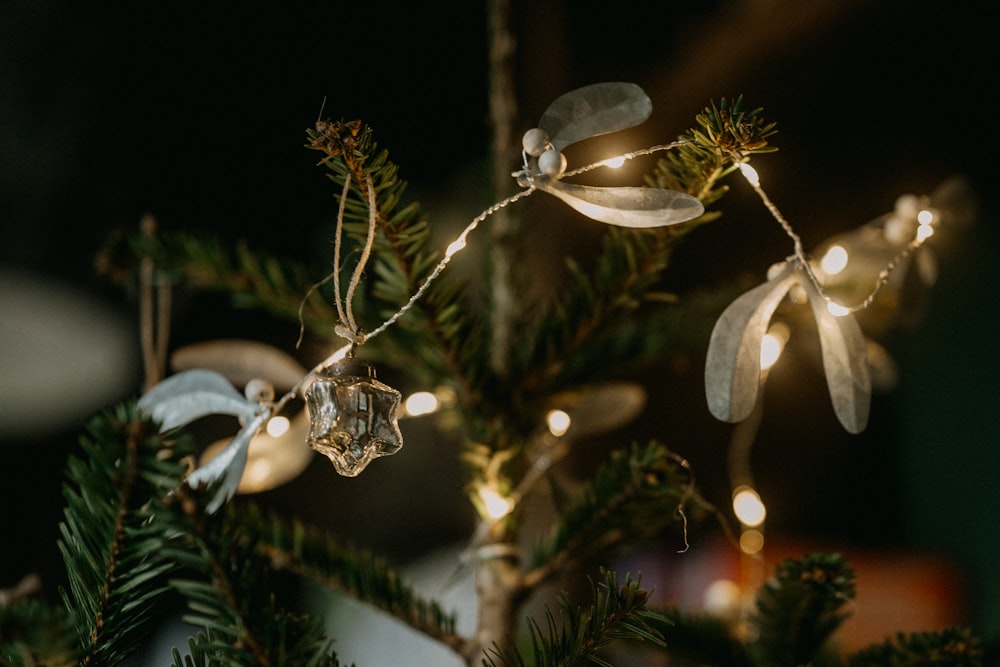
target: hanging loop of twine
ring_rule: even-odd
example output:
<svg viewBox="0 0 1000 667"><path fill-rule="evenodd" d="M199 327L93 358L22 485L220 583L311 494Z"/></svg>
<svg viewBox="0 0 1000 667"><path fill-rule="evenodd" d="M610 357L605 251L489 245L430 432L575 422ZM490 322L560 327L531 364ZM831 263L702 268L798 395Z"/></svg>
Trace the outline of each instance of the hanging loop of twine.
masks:
<svg viewBox="0 0 1000 667"><path fill-rule="evenodd" d="M372 251L377 221L377 205L374 187L371 177L366 175L365 185L369 211L368 229L364 245L347 287L346 293L341 297L340 279L344 213L351 183L351 176L349 172L346 177L340 200L337 218L334 248L334 270L333 274L334 290L334 297L340 322L333 328L336 334L352 343L352 348L363 344L367 338L358 324L353 311L353 299Z"/></svg>

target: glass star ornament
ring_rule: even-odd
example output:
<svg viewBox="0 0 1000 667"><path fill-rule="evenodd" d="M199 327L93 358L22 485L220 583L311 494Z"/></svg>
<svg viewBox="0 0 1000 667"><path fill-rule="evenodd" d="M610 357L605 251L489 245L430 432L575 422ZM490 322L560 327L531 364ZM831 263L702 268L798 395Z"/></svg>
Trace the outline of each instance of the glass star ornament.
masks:
<svg viewBox="0 0 1000 667"><path fill-rule="evenodd" d="M310 414L310 429L307 441L310 447L328 457L339 474L350 477L358 476L374 458L395 454L402 447L402 438L397 422L401 399L401 393L377 380L373 367L362 361L350 357L334 363L313 381L305 392L305 400Z"/></svg>
<svg viewBox="0 0 1000 667"><path fill-rule="evenodd" d="M671 225L696 218L704 212L702 203L691 195L666 189L647 187L603 187L574 184L564 181L567 162L562 152L567 146L585 139L621 130L640 124L651 115L652 104L642 88L632 83L606 82L582 87L564 94L552 102L541 118L537 127L528 130L522 140L524 168L514 174L521 186L534 187L558 198L585 216L604 223L623 227L644 228Z"/></svg>
<svg viewBox="0 0 1000 667"><path fill-rule="evenodd" d="M812 282L798 261L790 261L770 280L738 297L721 315L714 328L710 339L705 368L705 386L709 410L717 419L733 423L740 422L749 417L756 403L762 380L761 354L763 338L777 307L791 290L801 288L807 296L819 334L824 370L833 407L839 421L849 433L858 433L864 430L868 421L872 388L865 338L855 318L849 313L838 315L832 313L827 300Z"/></svg>

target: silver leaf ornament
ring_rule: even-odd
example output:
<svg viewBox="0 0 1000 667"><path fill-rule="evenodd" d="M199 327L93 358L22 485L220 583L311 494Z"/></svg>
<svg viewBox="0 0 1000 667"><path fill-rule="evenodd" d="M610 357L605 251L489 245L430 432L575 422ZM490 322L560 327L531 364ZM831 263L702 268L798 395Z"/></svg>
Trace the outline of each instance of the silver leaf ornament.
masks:
<svg viewBox="0 0 1000 667"><path fill-rule="evenodd" d="M215 512L236 494L246 465L248 448L252 439L270 416L270 412L265 410L247 423L243 427L228 445L206 464L200 467L188 476L186 481L189 486L196 489L202 486L209 486L220 481L206 507L209 513Z"/></svg>
<svg viewBox="0 0 1000 667"><path fill-rule="evenodd" d="M214 371L203 369L193 369L170 376L152 388L141 397L138 403L140 408L160 423L164 431L188 424L202 417L214 414L234 415L244 422L258 414L259 406L245 397L222 375Z"/></svg>
<svg viewBox="0 0 1000 667"><path fill-rule="evenodd" d="M696 218L705 211L699 199L685 193L652 187L606 187L572 184L562 181L562 169L548 171L538 165L546 156L535 155L525 161L525 169L518 173L520 183L527 183L558 198L585 216L607 224L633 228L648 228L675 224ZM607 82L590 85L570 91L553 101L542 116L537 129L542 130L547 138L549 152L557 152L562 160L561 151L569 145L593 137L625 129L640 124L648 118L652 109L652 104L645 92L635 84L619 82Z"/></svg>
<svg viewBox="0 0 1000 667"><path fill-rule="evenodd" d="M553 147L559 151L572 144L585 139L629 128L640 124L649 118L653 109L651 101L640 86L625 82L604 82L581 87L564 94L553 101L542 115L537 126L546 132Z"/></svg>
<svg viewBox="0 0 1000 667"><path fill-rule="evenodd" d="M865 339L855 318L849 314L837 316L830 312L827 301L797 263L790 263L774 278L738 297L722 314L713 329L706 358L705 377L706 398L710 412L718 419L733 423L743 421L750 415L758 398L761 382L761 345L776 308L794 286L801 286L807 295L819 333L825 377L835 414L843 427L850 433L859 433L866 427L870 409L871 383Z"/></svg>
<svg viewBox="0 0 1000 667"><path fill-rule="evenodd" d="M705 386L709 411L719 420L734 423L745 420L751 413L756 403L761 381L761 345L773 314L790 289L798 282L794 272L787 267L775 278L741 295L726 309L715 324L710 338L705 367Z"/></svg>
<svg viewBox="0 0 1000 667"><path fill-rule="evenodd" d="M826 300L810 282L803 281L816 322L820 340L824 370L835 413L845 430L851 433L859 433L866 428L869 415L871 392L871 383L865 339L855 318L849 314L837 316L831 313Z"/></svg>

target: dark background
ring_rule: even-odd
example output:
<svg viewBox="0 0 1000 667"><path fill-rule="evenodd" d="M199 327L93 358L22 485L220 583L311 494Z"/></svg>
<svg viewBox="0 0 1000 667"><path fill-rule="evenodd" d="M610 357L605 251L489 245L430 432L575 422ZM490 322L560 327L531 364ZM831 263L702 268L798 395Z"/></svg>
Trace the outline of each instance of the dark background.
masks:
<svg viewBox="0 0 1000 667"><path fill-rule="evenodd" d="M886 342L899 363L900 387L874 399L871 427L859 437L843 434L832 415L820 376L801 377L791 392L769 391L767 413L754 449L754 470L771 509L769 531L874 547L897 547L946 553L970 574L972 619L984 633L1000 633L1000 579L993 558L1000 546L998 476L996 312L997 242L993 196L996 153L994 34L984 4L922 0L891 2L514 2L519 131L531 127L552 98L576 86L611 79L642 84L654 102L653 118L629 136L636 148L680 135L709 101L740 95L779 124L778 153L756 162L769 192L809 246L889 211L901 193L927 194L952 175L966 177L979 197L979 223L942 239L940 275L918 327L891 333ZM134 226L149 211L166 227L205 230L286 256L323 260L333 213L332 191L304 143L304 132L320 114L368 122L411 184L408 193L457 228L492 202L488 174L487 48L485 3L326 3L104 4L1 0L0 5L0 270L75 289L132 321L130 301L94 276L92 257L111 229ZM440 485L459 493L462 481L455 464L422 458L410 448L392 460L396 476L374 480L336 479L325 463L270 496L277 502L370 541L403 560L467 533L469 518L447 494L427 494ZM58 582L57 532L62 466L79 430L66 424L54 393L50 428L0 436L0 495L4 532L0 585L10 585L31 569L45 572L50 589ZM678 287L755 276L790 252L787 239L745 187L734 181L723 220L695 233L671 270ZM667 430L710 490L724 487L724 449L730 428L709 418L696 382L698 371L649 411L642 426ZM246 315L220 311L216 320L178 313L176 339L251 334ZM139 385L136 374L107 380L122 397ZM418 519L400 513L414 494L428 499ZM8 389L26 381L7 360L2 379ZM351 506L331 504L320 492L353 498ZM72 352L79 343L65 335L58 345ZM111 398L95 390L95 409ZM136 344L126 328L120 346Z"/></svg>

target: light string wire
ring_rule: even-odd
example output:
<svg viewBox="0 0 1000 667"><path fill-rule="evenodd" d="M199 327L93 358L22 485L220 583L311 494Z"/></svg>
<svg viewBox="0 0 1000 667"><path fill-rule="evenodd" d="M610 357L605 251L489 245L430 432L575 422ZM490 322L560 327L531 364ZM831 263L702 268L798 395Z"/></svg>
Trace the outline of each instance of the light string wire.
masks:
<svg viewBox="0 0 1000 667"><path fill-rule="evenodd" d="M268 414L279 414L282 408L323 370L352 352L355 347L384 332L404 315L409 312L446 268L456 254L466 247L468 236L482 223L497 212L537 192L525 155L524 168L511 176L527 176L527 188L491 205L470 221L445 251L441 259L403 306L369 333L362 332L353 314L352 301L371 253L377 221L377 202L371 177L367 177L366 188L369 217L366 241L342 302L340 296L339 270L344 214L352 177L347 174L338 209L333 279L336 303L341 325L335 328L337 334L350 341L311 369L301 380L277 401L267 407ZM770 213L793 242L794 254L791 258L800 266L810 282L829 304L839 305L827 294L811 266L799 235L760 185L759 178L742 155L733 153L729 156ZM559 178L567 178L603 167L619 166L625 161L690 144L686 139L665 144L655 145L596 162L565 172ZM462 556L465 562L496 557L494 550L499 549L506 555L518 554L521 549L516 545L492 545L488 552L483 552L482 541L485 533L503 517L482 521ZM868 307L888 281L890 273L924 241L918 236L909 242L879 273L875 287L868 297L854 307L841 307L853 313ZM507 514L559 456L557 452L555 457L542 456L529 470L508 500L512 503ZM682 551L687 551L687 518L684 512L684 503L693 499L705 503L688 485L676 512L683 524L684 545ZM302 306L311 292L328 280L329 276L310 288L299 309L301 325ZM684 468L690 473L689 465Z"/></svg>
<svg viewBox="0 0 1000 667"><path fill-rule="evenodd" d="M312 369L275 404L279 409L295 396L311 380L324 369L344 357L352 347L372 339L389 328L415 305L445 269L456 254L466 247L468 237L479 225L498 211L511 205L537 191L537 187L530 182L527 188L493 204L469 222L453 242L448 245L443 257L422 282L406 303L391 316L371 331L362 334L353 320L347 324L353 335L343 336L347 331L335 330L338 334L353 342L336 350ZM601 167L609 167L609 161L626 161L655 153L673 149L691 143L685 140L680 140L667 144L655 145L589 164L563 174L560 179L588 172ZM348 173L339 206L335 253L338 257L342 234L342 224L350 180ZM369 178L369 238L371 240L377 216L377 204ZM304 330L302 312L306 300L313 291L332 277L328 276L311 287L299 306L300 329L299 344L303 340ZM347 320L348 311L343 310L338 297L337 306L341 321ZM336 269L333 274L335 291L339 296L339 279ZM360 272L356 270L355 279L360 281ZM513 172L515 177L525 172Z"/></svg>
<svg viewBox="0 0 1000 667"><path fill-rule="evenodd" d="M773 202L760 184L759 177L754 169L733 154L734 161L738 164L740 173L761 200L764 206L783 229L793 242L794 254L787 259L800 267L811 284L828 305L835 307L839 314L853 313L869 308L887 284L891 275L899 266L902 261L907 258L924 243L925 237L917 235L905 244L896 255L891 258L879 272L876 277L874 286L863 300L856 304L849 306L840 303L828 294L822 282L816 274L804 249L801 239L792 226Z"/></svg>
<svg viewBox="0 0 1000 667"><path fill-rule="evenodd" d="M404 305L372 331L362 334L353 319L353 313L347 318L350 304L344 311L338 299L338 313L351 331L352 336L346 336L351 343L338 349L314 367L275 404L275 413L300 392L302 388L324 369L342 358L356 345L371 339L384 332L411 309L447 267L454 255L466 247L467 238L479 225L498 211L534 193L537 189L530 179L527 188L493 204L469 222L452 243L448 245L442 258ZM800 266L810 282L827 302L853 313L868 307L888 281L890 273L924 241L919 237L914 238L880 271L875 287L868 297L853 307L840 306L827 293L813 270L806 254L800 237L762 187L756 173L741 154L729 153L729 157L767 209L791 239L794 247L793 259ZM625 161L691 144L689 140L678 140L667 144L655 145L589 164L567 172L559 178L566 178L602 167L610 167L612 162ZM367 261L377 216L377 204L370 178L368 183L369 235L364 258ZM338 230L335 248L339 248L343 218L350 179L348 174L338 211ZM300 305L300 343L304 332L302 320L302 307L310 293L328 280L330 276L312 286ZM356 269L349 291L352 296L361 276L360 270ZM516 176L527 175L527 159L524 169L511 175ZM333 274L335 285L340 285L336 270ZM338 335L349 332L337 330Z"/></svg>

